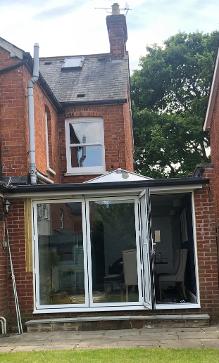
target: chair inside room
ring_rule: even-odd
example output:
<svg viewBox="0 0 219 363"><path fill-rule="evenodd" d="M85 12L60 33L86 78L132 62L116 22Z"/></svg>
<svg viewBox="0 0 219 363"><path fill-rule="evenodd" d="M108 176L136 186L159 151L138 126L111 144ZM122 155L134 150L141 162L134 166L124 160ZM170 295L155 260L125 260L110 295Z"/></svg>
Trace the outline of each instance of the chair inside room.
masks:
<svg viewBox="0 0 219 363"><path fill-rule="evenodd" d="M123 266L124 280L126 292L126 301L128 301L129 297L129 287L134 287L138 285L137 272L136 253L136 249L133 249L129 250L125 250L122 252L123 260Z"/></svg>
<svg viewBox="0 0 219 363"><path fill-rule="evenodd" d="M159 275L158 280L159 278L159 288L160 300L162 300L162 292L164 288L168 286L168 282L170 283L174 283L175 285L179 285L181 289L181 294L184 300L185 299L186 299L185 279L185 272L187 259L188 251L187 249L181 249L179 252L179 261L177 270L175 274L163 274Z"/></svg>

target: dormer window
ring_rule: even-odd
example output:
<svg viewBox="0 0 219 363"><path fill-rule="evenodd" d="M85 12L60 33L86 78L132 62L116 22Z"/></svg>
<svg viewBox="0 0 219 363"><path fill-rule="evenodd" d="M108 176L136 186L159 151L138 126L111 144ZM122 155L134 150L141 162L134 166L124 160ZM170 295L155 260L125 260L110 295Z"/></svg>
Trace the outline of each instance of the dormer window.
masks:
<svg viewBox="0 0 219 363"><path fill-rule="evenodd" d="M76 118L74 119L66 120L66 148L67 170L67 174L99 174L105 172L105 164L104 141L104 133L103 120L100 118Z"/></svg>

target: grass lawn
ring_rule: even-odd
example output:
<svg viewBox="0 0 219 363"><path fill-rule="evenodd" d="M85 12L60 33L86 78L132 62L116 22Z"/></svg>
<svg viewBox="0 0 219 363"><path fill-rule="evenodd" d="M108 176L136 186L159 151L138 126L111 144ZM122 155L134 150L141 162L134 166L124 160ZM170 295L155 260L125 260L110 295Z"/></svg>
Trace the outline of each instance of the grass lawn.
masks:
<svg viewBox="0 0 219 363"><path fill-rule="evenodd" d="M61 363L128 363L194 363L219 363L219 350L213 349L103 349L101 350L79 350L57 351L14 353L0 353L0 363Z"/></svg>

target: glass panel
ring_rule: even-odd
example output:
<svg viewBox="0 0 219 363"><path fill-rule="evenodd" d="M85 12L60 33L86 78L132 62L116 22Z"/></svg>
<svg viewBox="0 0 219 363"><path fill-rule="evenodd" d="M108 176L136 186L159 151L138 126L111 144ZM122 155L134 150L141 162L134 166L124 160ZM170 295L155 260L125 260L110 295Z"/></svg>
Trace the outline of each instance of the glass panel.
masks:
<svg viewBox="0 0 219 363"><path fill-rule="evenodd" d="M102 166L103 164L103 147L100 145L92 145L92 146L72 147L71 148L71 166L74 167L87 167Z"/></svg>
<svg viewBox="0 0 219 363"><path fill-rule="evenodd" d="M71 124L69 124L70 130L70 144L98 143L102 144L103 125L102 122L97 121L93 120L95 121L89 121L75 122Z"/></svg>
<svg viewBox="0 0 219 363"><path fill-rule="evenodd" d="M136 241L135 226L134 201L114 201L106 200L100 201L90 202L90 218L91 238L92 272L93 298L94 303L110 303L133 302L139 301L137 270L136 255Z"/></svg>
<svg viewBox="0 0 219 363"><path fill-rule="evenodd" d="M62 203L38 204L37 209L38 246L39 250L39 283L40 305L66 304L85 304L84 274L84 260L83 243L82 220L82 206L80 202L74 202L72 203Z"/></svg>
<svg viewBox="0 0 219 363"><path fill-rule="evenodd" d="M169 194L152 196L152 231L154 239L155 259L155 280L156 300L157 304L193 303L197 303L197 291L195 267L195 257L193 231L191 193L183 194Z"/></svg>

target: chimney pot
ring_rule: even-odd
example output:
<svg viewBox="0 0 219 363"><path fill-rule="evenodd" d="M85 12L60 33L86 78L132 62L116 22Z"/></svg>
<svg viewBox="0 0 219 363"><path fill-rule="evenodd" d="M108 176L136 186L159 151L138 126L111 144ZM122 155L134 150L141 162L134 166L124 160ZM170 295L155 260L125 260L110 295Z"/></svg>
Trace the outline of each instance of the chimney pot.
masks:
<svg viewBox="0 0 219 363"><path fill-rule="evenodd" d="M119 15L120 13L120 8L118 3L114 3L112 6L112 15Z"/></svg>

